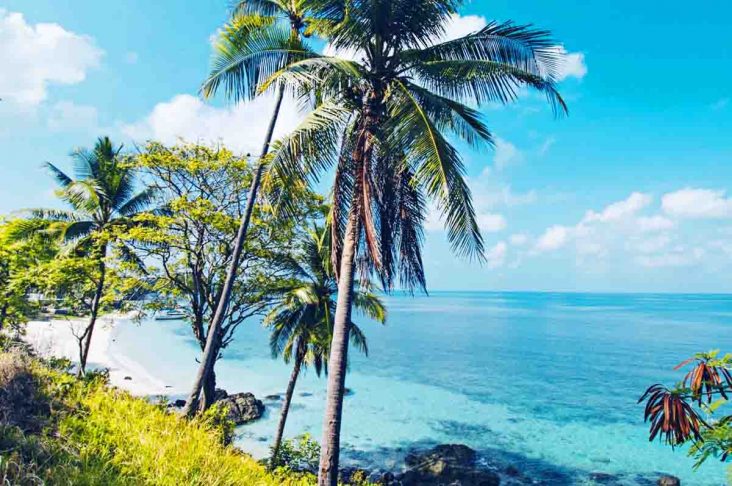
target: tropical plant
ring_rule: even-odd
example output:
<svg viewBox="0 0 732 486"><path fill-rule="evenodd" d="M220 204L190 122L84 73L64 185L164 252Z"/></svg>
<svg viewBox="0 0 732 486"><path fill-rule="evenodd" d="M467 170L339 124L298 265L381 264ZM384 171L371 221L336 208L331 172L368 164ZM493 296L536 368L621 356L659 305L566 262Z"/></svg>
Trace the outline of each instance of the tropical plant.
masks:
<svg viewBox="0 0 732 486"><path fill-rule="evenodd" d="M222 29L215 47L211 73L200 89L205 98L213 97L222 87L228 98L236 102L253 98L258 94L261 81L274 70L281 68L295 58L287 53L301 51L301 34L309 35L320 26L324 26L326 21L315 16L311 7L320 6L323 0L239 0L234 8L231 21ZM240 257L247 239L252 212L256 201L265 165L264 158L268 153L285 93L284 84L276 89L273 112L268 125L259 159L251 182L245 207L233 246L233 254L211 323L210 343L206 343L200 365L184 410L185 416L190 416L196 412L205 377L209 374L216 358L214 337L218 334L230 304L231 296L240 265Z"/></svg>
<svg viewBox="0 0 732 486"><path fill-rule="evenodd" d="M44 265L54 258L58 250L58 245L41 235L37 234L20 241L13 241L11 237L16 230L16 224L25 225L25 221L17 220L0 222L0 330L9 327L16 330L21 330L21 325L40 311L40 299L32 299L30 293L39 293L40 287L39 283Z"/></svg>
<svg viewBox="0 0 732 486"><path fill-rule="evenodd" d="M246 203L247 193L254 170L248 158L237 156L223 147L212 147L193 144L181 144L171 147L152 142L133 159L149 185L156 188L156 213L141 213L135 219L140 223L131 228L123 238L147 264L147 279L156 298L147 308L153 311L180 305L190 325L193 336L203 352L206 344L211 322L231 259L233 240ZM229 306L222 322L214 353L217 360L233 339L236 329L247 319L264 314L268 306L273 303L280 288L288 283L289 268L285 263L289 244L305 231L310 214L321 216L320 198L312 194L299 197L300 207L297 217L286 220L273 218L268 212L255 209L251 226L252 238L248 241L240 263L247 271L236 279ZM205 410L215 401L216 375L213 365L204 381L198 409Z"/></svg>
<svg viewBox="0 0 732 486"><path fill-rule="evenodd" d="M327 364L336 306L337 284L330 261L330 233L316 227L309 233L296 257L290 260L290 268L295 277L287 287L282 290L276 303L264 320L264 324L271 328L270 345L273 357L283 356L285 363L293 362L293 366L281 409L281 414L274 440L270 465L275 467L282 463L279 455L285 426L296 383L302 368L312 364L318 377ZM366 316L378 322L385 323L386 311L380 298L371 292L368 284L354 290L354 307ZM363 331L351 321L349 334L352 345L366 354L368 350L366 338Z"/></svg>
<svg viewBox="0 0 732 486"><path fill-rule="evenodd" d="M492 137L476 108L486 103L507 103L515 100L523 86L543 92L557 115L567 110L555 84L563 56L546 31L513 24L492 22L475 33L453 40L440 41L447 23L461 2L452 0L353 0L342 2L344 20L328 32L331 51L352 53L347 57L314 54L311 50L287 51L289 58L303 58L288 63L262 84L262 90L280 84L318 104L297 129L277 143L269 157L266 184L274 188L286 188L317 180L323 171L335 165L332 219L333 260L339 284L338 299L329 363L329 375L319 480L322 485L336 485L345 372L356 269L362 278L376 272L387 291L398 281L407 289L425 289L421 250L427 199L435 200L443 216L449 241L457 254L482 259L484 246L477 223L462 159L449 138L457 138L477 147L491 143ZM278 207L287 211L287 194L275 201Z"/></svg>
<svg viewBox="0 0 732 486"><path fill-rule="evenodd" d="M89 321L79 338L79 373L85 374L90 346L95 325L100 311L107 281L108 262L110 246L114 245L121 259L137 265L143 265L130 249L116 239L116 232L132 225L134 216L149 206L154 199L154 189L148 188L136 192L135 170L128 165L121 154L122 146L115 146L107 136L98 139L92 150L79 149L71 153L74 162L75 180L53 164L47 162L46 167L59 185L56 195L72 209L68 210L38 209L32 210L24 225L18 225L12 236L12 240L20 240L41 233L63 241L62 253L74 257L82 257L69 272L94 266L85 274L93 285L92 297L89 306Z"/></svg>
<svg viewBox="0 0 732 486"><path fill-rule="evenodd" d="M719 457L723 462L732 456L732 415L728 414L715 418L720 408L726 405L732 392L732 353L719 357L719 349L704 353L699 353L677 365L675 370L694 364L679 383L670 388L660 384L651 385L640 398L638 403L645 402L644 420L650 423L649 442L657 438L673 448L690 442L689 454L696 458L695 468L699 466L710 457Z"/></svg>

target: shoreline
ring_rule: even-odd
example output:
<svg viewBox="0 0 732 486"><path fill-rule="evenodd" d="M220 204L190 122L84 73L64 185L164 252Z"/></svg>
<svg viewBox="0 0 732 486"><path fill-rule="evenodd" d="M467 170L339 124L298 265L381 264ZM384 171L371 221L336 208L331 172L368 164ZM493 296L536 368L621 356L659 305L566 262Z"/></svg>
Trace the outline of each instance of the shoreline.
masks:
<svg viewBox="0 0 732 486"><path fill-rule="evenodd" d="M135 396L154 396L167 395L174 391L159 378L155 376L140 363L123 351L119 345L118 338L121 326L136 325L132 321L136 314L132 312L105 315L99 318L95 327L89 352L88 369L109 369L110 385L126 391ZM41 320L29 321L26 326L26 332L23 338L41 357L67 358L78 366L78 346L74 332L86 324L86 319L56 318L47 321Z"/></svg>

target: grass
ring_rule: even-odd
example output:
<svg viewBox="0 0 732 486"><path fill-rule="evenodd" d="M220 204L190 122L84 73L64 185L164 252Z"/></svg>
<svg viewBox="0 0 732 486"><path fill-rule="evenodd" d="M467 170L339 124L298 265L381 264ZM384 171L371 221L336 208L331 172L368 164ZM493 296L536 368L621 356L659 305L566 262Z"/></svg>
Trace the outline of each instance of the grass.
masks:
<svg viewBox="0 0 732 486"><path fill-rule="evenodd" d="M41 403L33 406L40 410L47 410L47 417L38 420L37 425L7 422L0 424L0 484L123 485L270 485L304 486L315 483L311 475L282 471L271 473L249 456L226 444L230 429L216 410L201 419L188 421L166 411L165 407L108 387L103 374L80 380L50 364L33 359L18 366L18 374L25 376L31 371L38 389L26 399ZM13 376L5 354L0 355L0 362L6 363L3 376ZM14 403L22 402L24 397L13 397Z"/></svg>

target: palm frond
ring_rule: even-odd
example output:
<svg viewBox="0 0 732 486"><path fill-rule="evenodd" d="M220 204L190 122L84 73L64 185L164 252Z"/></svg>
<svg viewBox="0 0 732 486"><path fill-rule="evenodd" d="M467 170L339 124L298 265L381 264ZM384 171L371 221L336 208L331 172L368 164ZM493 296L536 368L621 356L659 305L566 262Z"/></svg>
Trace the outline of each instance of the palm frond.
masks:
<svg viewBox="0 0 732 486"><path fill-rule="evenodd" d="M403 83L396 79L393 84L400 93L399 102L392 104L391 120L395 123L388 127L390 146L397 148L401 147L415 163L415 179L439 205L445 220L448 239L455 251L459 254L483 259L484 245L477 222L470 191L464 178L464 168L463 163L457 151L443 136L420 104Z"/></svg>
<svg viewBox="0 0 732 486"><path fill-rule="evenodd" d="M158 191L156 187L151 186L138 193L126 201L122 206L117 209L117 212L123 216L129 217L147 209L153 204L158 196Z"/></svg>
<svg viewBox="0 0 732 486"><path fill-rule="evenodd" d="M60 186L64 188L71 184L74 180L53 164L49 162L43 164L47 170Z"/></svg>

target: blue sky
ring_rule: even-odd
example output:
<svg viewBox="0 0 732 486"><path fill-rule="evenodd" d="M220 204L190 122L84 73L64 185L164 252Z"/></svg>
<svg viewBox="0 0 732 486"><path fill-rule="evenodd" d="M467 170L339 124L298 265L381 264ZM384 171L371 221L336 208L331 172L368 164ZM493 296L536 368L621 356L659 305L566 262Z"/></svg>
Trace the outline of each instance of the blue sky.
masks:
<svg viewBox="0 0 732 486"><path fill-rule="evenodd" d="M729 39L730 2L710 0L693 8L686 1L650 2L614 1L559 2L502 0L469 2L449 29L457 35L480 27L487 19L512 20L549 29L570 55L560 87L570 106L570 117L556 120L540 98L528 93L512 106L484 111L498 141L495 151L463 151L488 250L488 264L481 266L452 257L436 218L428 223L426 261L430 289L499 289L518 290L732 292L732 136L732 44ZM198 86L208 71L210 37L225 18L228 1L182 2L172 0L109 2L85 0L0 0L0 169L0 214L26 207L53 205L52 183L39 167L45 160L65 164L71 148L92 144L95 137L103 133L125 142L153 137L172 142L178 136L201 140L219 138L239 151L256 151L270 107L266 98L244 107L229 107L219 100L208 106L195 97ZM282 116L281 133L297 124L298 114L292 108Z"/></svg>

